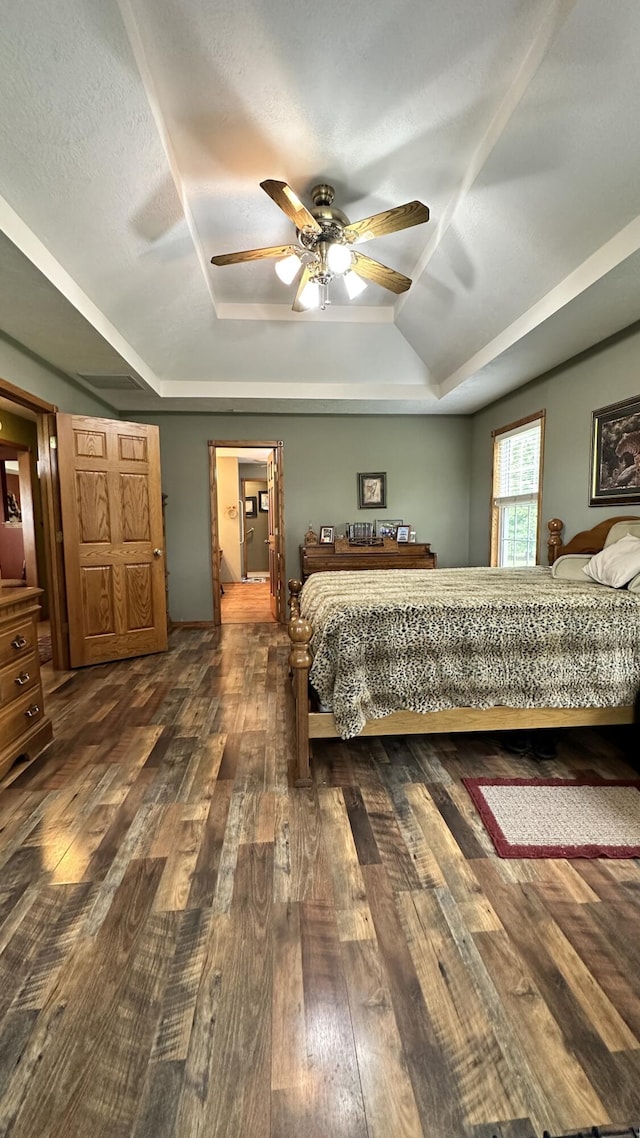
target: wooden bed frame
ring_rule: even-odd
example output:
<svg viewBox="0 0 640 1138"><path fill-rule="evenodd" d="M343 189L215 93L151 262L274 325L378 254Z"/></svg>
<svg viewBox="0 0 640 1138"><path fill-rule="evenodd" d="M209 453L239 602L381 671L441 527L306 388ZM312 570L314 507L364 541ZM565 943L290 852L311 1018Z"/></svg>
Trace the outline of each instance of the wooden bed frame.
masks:
<svg viewBox="0 0 640 1138"><path fill-rule="evenodd" d="M385 717L367 721L360 735L367 736L518 730L529 729L628 724L634 721L634 708L630 706L599 708L535 708L527 709L496 707L486 709L458 708L426 713L399 711ZM332 712L310 711L309 688L309 673L313 660L309 645L314 631L310 622L300 616L299 594L302 588L302 581L295 579L289 581L291 619L288 627L291 642L290 661L295 708L295 746L297 766L296 786L310 786L310 749L313 738L340 738ZM563 521L554 518L549 522L548 557L550 566L559 556L569 553L593 554L600 551L612 525L618 521L640 521L627 515L607 519L589 530L582 531L564 546L562 542Z"/></svg>

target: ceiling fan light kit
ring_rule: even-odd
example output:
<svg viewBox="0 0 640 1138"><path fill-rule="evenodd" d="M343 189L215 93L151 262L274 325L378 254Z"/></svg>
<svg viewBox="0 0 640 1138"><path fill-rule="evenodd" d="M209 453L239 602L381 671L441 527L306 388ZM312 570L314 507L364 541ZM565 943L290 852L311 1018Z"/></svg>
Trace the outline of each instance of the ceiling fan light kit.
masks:
<svg viewBox="0 0 640 1138"><path fill-rule="evenodd" d="M324 309L327 303L326 298L322 293L322 290L327 287L316 279L312 279L307 281L298 298L298 305L300 309L311 310L320 307Z"/></svg>
<svg viewBox="0 0 640 1138"><path fill-rule="evenodd" d="M411 286L411 279L352 249L354 244L426 222L429 218L429 209L419 201L413 201L350 224L346 214L333 205L335 193L333 187L325 183L318 184L311 192L313 206L309 211L286 183L274 180L261 182L261 187L283 211L296 227L297 245L267 247L211 257L212 264L220 267L230 264L269 258L278 259L274 268L280 280L290 285L300 273L293 311L304 311L317 308L324 310L329 303L329 286L336 277L343 279L349 299L355 299L366 287L369 280L399 295Z"/></svg>
<svg viewBox="0 0 640 1138"><path fill-rule="evenodd" d="M283 260L277 262L275 266L276 273L281 281L286 284L291 284L302 267L302 261L299 255L294 252L285 257Z"/></svg>
<svg viewBox="0 0 640 1138"><path fill-rule="evenodd" d="M365 281L352 271L347 271L343 278L349 299L354 299L363 292L367 286Z"/></svg>

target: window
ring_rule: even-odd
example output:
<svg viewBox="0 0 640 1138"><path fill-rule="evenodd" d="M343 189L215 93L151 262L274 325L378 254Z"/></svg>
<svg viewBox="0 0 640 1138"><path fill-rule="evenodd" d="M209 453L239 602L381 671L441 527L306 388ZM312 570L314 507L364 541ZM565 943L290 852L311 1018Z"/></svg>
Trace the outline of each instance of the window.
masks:
<svg viewBox="0 0 640 1138"><path fill-rule="evenodd" d="M544 422L545 412L541 411L526 419L493 432L493 478L491 544L491 565L505 567L519 567L536 565L539 528L541 474Z"/></svg>

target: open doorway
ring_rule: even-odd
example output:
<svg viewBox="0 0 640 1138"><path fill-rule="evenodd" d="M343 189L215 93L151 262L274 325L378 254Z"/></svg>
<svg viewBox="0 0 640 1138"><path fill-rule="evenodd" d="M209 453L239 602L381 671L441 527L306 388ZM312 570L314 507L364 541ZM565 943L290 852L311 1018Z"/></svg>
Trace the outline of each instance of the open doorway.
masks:
<svg viewBox="0 0 640 1138"><path fill-rule="evenodd" d="M46 590L39 603L49 605L51 666L57 671L165 650L167 632L158 432L157 426L58 413L56 407L0 378L0 415L7 420L1 433L6 441L16 441L25 421L32 432L18 460L26 583ZM97 473L105 483L104 467L120 470L129 488L114 493L107 510L102 509L102 497L92 490L83 494L78 490ZM29 570L28 514L36 505L41 514L35 516L35 544L38 551L36 560L37 578ZM131 473L138 489L144 481L145 493L138 492L139 510L132 509ZM106 590L102 583L112 566L119 585ZM31 462L31 496L21 466ZM106 572L95 573L97 545ZM119 599L112 610L104 605L105 597ZM135 547L134 560L128 563L128 549ZM88 546L88 559L82 558ZM127 575L129 563L134 570Z"/></svg>
<svg viewBox="0 0 640 1138"><path fill-rule="evenodd" d="M283 442L229 441L209 442L210 462L213 604L214 624L285 622L284 508L284 493L282 476Z"/></svg>
<svg viewBox="0 0 640 1138"><path fill-rule="evenodd" d="M266 463L260 463L256 461L252 470L248 464L240 462L241 493L244 515L244 531L241 546L242 573L241 583L264 583L269 581L268 548L268 497L266 472Z"/></svg>
<svg viewBox="0 0 640 1138"><path fill-rule="evenodd" d="M38 625L38 644L41 664L51 661L52 655L49 609L50 586L48 577L41 489L37 473L38 445L38 418L36 412L1 393L10 386L3 383L0 387L0 577L4 588L40 588L40 619Z"/></svg>

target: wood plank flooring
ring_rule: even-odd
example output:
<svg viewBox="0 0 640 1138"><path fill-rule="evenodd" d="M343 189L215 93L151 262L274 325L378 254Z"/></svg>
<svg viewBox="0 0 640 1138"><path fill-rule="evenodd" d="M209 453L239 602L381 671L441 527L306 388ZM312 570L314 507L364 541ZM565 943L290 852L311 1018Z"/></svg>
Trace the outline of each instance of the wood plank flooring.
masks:
<svg viewBox="0 0 640 1138"><path fill-rule="evenodd" d="M253 582L233 582L224 584L224 592L221 596L221 624L276 623L270 608L269 582L255 581Z"/></svg>
<svg viewBox="0 0 640 1138"><path fill-rule="evenodd" d="M315 745L312 790L293 789L286 632L274 624L174 630L170 653L49 677L48 707L55 724L55 744L28 769L13 768L0 791L0 1134L12 1138L429 1138L513 1138L640 1121L640 862L498 860L460 780L466 774L635 776L623 757L624 731L565 733L557 759L540 765L506 755L497 736L447 736L324 741Z"/></svg>

